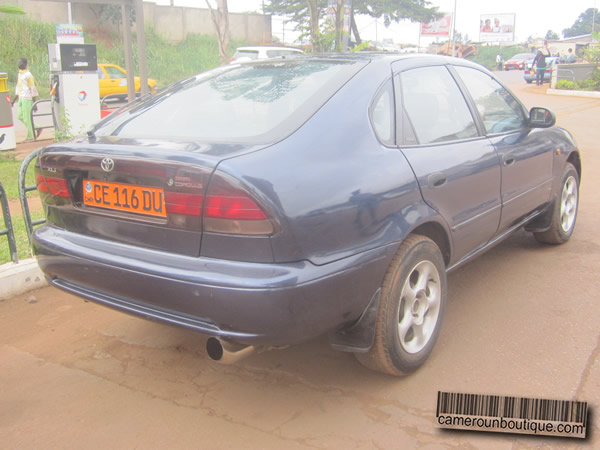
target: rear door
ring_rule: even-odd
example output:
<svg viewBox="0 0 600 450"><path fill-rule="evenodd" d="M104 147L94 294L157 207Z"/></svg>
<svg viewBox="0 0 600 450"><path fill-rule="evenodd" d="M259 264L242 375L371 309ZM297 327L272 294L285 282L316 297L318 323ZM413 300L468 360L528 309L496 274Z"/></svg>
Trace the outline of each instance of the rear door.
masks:
<svg viewBox="0 0 600 450"><path fill-rule="evenodd" d="M521 221L524 217L549 200L551 195L553 158L551 142L545 137L545 130L529 128L527 114L523 107L510 92L491 76L477 69L457 66L455 70L463 81L471 95L483 120L485 131L500 157L502 166L502 183L501 187L502 203L502 216L498 232L502 232Z"/></svg>
<svg viewBox="0 0 600 450"><path fill-rule="evenodd" d="M486 243L493 237L497 229L501 213L500 190L501 179L499 158L493 145L482 135L460 90L449 70L444 66L430 66L405 70L399 74L399 89L402 99L403 110L399 112L398 117L404 117L402 134L404 142L402 149L417 177L423 197L427 203L441 214L451 229L453 244L453 261L457 260Z"/></svg>

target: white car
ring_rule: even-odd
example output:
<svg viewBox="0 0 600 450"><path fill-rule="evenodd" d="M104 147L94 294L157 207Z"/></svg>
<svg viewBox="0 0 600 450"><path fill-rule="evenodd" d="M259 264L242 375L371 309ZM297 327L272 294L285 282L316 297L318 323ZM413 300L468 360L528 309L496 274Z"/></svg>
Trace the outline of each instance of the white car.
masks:
<svg viewBox="0 0 600 450"><path fill-rule="evenodd" d="M231 63L248 61L258 59L265 59L281 57L299 56L304 53L302 50L294 48L288 47L262 46L255 46L251 47L241 47L237 48L235 53L231 60Z"/></svg>

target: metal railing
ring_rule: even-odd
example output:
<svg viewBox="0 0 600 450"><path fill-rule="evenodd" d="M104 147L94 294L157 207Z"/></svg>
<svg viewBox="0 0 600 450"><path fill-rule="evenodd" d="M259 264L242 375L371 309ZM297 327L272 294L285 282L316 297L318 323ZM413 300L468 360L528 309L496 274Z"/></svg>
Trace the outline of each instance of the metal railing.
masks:
<svg viewBox="0 0 600 450"><path fill-rule="evenodd" d="M38 130L53 128L55 128L55 120L54 116L52 112L52 105L50 99L42 99L44 100L39 100L34 103L31 112L31 119L33 127L34 135L34 140L37 140L38 134ZM35 126L35 118L45 117L46 116L51 116L54 122L50 125L42 126ZM38 110L37 106L46 103L50 103L50 112L45 113L39 112L34 112L34 109Z"/></svg>
<svg viewBox="0 0 600 450"><path fill-rule="evenodd" d="M31 191L37 190L37 185L26 186L26 176L29 165L33 160L37 158L42 149L41 148L34 151L25 158L20 166L18 178L19 191L19 195L21 203L23 216L25 223L29 243L31 247L32 242L31 238L34 226L42 224L47 221L44 219L32 220L28 203L27 193Z"/></svg>
<svg viewBox="0 0 600 450"><path fill-rule="evenodd" d="M567 69L558 68L557 71L557 81L562 80L566 80L575 82L575 74L573 70Z"/></svg>
<svg viewBox="0 0 600 450"><path fill-rule="evenodd" d="M12 223L6 192L1 182L0 183L0 201L2 210L2 214L4 219L5 229L0 230L0 236L7 236L9 248L11 259L14 263L18 263L17 248Z"/></svg>

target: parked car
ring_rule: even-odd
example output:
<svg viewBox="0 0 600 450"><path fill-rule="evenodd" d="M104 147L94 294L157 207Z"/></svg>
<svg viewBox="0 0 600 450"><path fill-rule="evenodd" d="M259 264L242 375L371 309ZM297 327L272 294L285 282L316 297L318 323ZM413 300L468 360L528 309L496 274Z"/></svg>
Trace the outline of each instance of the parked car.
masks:
<svg viewBox="0 0 600 450"><path fill-rule="evenodd" d="M379 41L370 41L369 44L368 50L373 51L391 52L394 53L400 52L400 48L390 43L383 42Z"/></svg>
<svg viewBox="0 0 600 450"><path fill-rule="evenodd" d="M535 57L535 53L521 53L515 55L508 60L504 63L504 67L506 71L511 70L525 70L526 61L531 60Z"/></svg>
<svg viewBox="0 0 600 450"><path fill-rule="evenodd" d="M241 62L259 59L290 57L302 55L304 52L299 49L288 47L262 46L255 46L251 47L240 47L236 49L236 51L231 59L231 62Z"/></svg>
<svg viewBox="0 0 600 450"><path fill-rule="evenodd" d="M126 97L128 92L127 83L127 72L122 68L113 64L98 64L98 72L100 96L102 98L108 95L121 95ZM157 81L148 77L148 87L151 92L156 93L157 89ZM140 77L134 77L135 88L136 92L140 92L141 84Z"/></svg>
<svg viewBox="0 0 600 450"><path fill-rule="evenodd" d="M555 64L557 63L558 59L557 57L546 57L546 63L547 67L544 73L543 82L550 83L552 75L552 71ZM530 85L536 78L536 69L532 68L533 64L533 59L527 61L526 66L524 73L524 80Z"/></svg>
<svg viewBox="0 0 600 450"><path fill-rule="evenodd" d="M327 334L334 349L354 352L361 363L382 372L400 376L420 367L433 349L447 305L447 273L468 262L523 226L541 242L560 244L570 239L576 223L581 162L578 148L568 131L555 126L555 115L545 107L528 110L490 71L465 60L440 56L414 55L354 54L260 61L222 67L175 84L104 119L84 137L47 146L39 155L35 176L49 221L34 232L33 245L40 265L51 285L118 310L208 334L207 351L212 360L231 361L258 348L283 347Z"/></svg>

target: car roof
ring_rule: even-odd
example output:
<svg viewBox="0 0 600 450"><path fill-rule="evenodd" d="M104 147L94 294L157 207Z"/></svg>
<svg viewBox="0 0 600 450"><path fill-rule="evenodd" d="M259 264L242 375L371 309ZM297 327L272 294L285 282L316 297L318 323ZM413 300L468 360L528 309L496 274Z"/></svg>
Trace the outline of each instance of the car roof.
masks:
<svg viewBox="0 0 600 450"><path fill-rule="evenodd" d="M399 65L405 63L408 65L438 65L445 64L464 65L484 69L484 66L465 59L442 55L419 53L395 53L376 51L363 51L348 53L316 54L304 55L304 58L338 59L355 60L385 61Z"/></svg>
<svg viewBox="0 0 600 450"><path fill-rule="evenodd" d="M259 51L264 49L267 50L289 50L293 51L302 52L302 50L292 47L270 46L245 46L243 47L239 47L235 50L237 51L241 50L252 51Z"/></svg>

